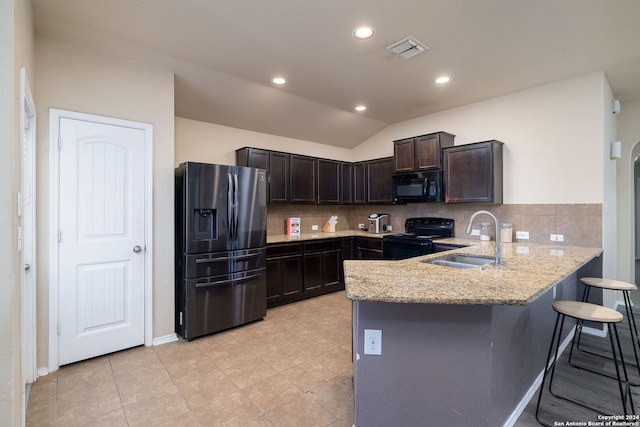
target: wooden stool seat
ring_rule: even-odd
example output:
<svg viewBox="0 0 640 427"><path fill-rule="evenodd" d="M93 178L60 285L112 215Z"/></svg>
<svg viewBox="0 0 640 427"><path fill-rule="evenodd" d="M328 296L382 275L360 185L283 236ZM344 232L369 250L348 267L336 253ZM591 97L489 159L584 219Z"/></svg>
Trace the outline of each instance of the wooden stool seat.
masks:
<svg viewBox="0 0 640 427"><path fill-rule="evenodd" d="M583 284L604 289L623 291L628 291L637 289L636 285L629 283L615 280L599 278L589 277L584 277L580 279Z"/></svg>
<svg viewBox="0 0 640 427"><path fill-rule="evenodd" d="M623 321L623 315L619 312L615 310L594 304L575 301L554 301L552 304L553 309L557 312L573 318L585 321L590 321L602 323L617 323Z"/></svg>

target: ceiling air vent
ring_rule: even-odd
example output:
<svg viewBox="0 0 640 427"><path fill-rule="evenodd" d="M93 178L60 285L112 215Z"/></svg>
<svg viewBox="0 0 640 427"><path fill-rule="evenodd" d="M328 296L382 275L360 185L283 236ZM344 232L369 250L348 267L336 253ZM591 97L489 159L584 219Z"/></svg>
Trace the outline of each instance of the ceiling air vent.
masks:
<svg viewBox="0 0 640 427"><path fill-rule="evenodd" d="M406 60L423 52L429 48L414 38L412 37L408 37L385 48L392 53L401 57Z"/></svg>

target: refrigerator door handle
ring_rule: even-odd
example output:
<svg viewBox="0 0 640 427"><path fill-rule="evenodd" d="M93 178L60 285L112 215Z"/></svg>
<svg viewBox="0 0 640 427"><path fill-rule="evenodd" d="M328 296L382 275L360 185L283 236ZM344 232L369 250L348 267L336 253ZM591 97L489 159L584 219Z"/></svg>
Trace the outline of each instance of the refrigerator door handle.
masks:
<svg viewBox="0 0 640 427"><path fill-rule="evenodd" d="M265 273L261 272L261 273L234 279L216 281L212 282L208 282L196 283L195 286L197 288L202 288L222 285L227 284L233 284L236 282L240 282L245 281L259 277Z"/></svg>
<svg viewBox="0 0 640 427"><path fill-rule="evenodd" d="M234 199L234 241L238 239L238 225L239 221L238 206L238 174L236 173L232 176L234 176L234 193L233 191Z"/></svg>
<svg viewBox="0 0 640 427"><path fill-rule="evenodd" d="M211 263L232 260L236 260L252 258L260 256L260 254L258 253L254 253L252 254L240 255L234 256L222 257L218 257L210 259L208 258L196 259L195 263L198 264Z"/></svg>
<svg viewBox="0 0 640 427"><path fill-rule="evenodd" d="M228 228L228 232L229 240L233 241L235 238L233 234L234 230L234 218L235 220L233 201L233 192L234 192L232 176L231 173L228 173L228 183L227 206L227 212Z"/></svg>

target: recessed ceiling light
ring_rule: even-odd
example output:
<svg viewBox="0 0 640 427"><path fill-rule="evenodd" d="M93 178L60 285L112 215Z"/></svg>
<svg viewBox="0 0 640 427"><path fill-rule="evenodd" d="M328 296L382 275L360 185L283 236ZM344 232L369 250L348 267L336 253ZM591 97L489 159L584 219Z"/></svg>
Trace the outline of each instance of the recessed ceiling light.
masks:
<svg viewBox="0 0 640 427"><path fill-rule="evenodd" d="M364 111L368 108L367 107L363 105L359 105L355 107L355 110L358 111Z"/></svg>
<svg viewBox="0 0 640 427"><path fill-rule="evenodd" d="M272 79L272 81L273 83L279 85L283 85L286 83L286 79L282 77L276 77Z"/></svg>
<svg viewBox="0 0 640 427"><path fill-rule="evenodd" d="M363 26L355 29L354 29L353 33L353 37L359 40L363 40L371 38L374 34L374 29L370 27L364 26Z"/></svg>
<svg viewBox="0 0 640 427"><path fill-rule="evenodd" d="M438 84L444 84L450 82L451 78L448 76L443 76L439 77L434 81Z"/></svg>

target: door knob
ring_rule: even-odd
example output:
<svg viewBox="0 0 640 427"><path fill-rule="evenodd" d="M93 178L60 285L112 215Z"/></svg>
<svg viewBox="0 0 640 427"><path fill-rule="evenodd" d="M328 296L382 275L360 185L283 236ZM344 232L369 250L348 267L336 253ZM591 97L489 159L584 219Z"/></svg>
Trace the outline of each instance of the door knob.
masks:
<svg viewBox="0 0 640 427"><path fill-rule="evenodd" d="M31 265L29 264L25 264L24 269L26 270L24 271L29 271L31 269Z"/></svg>
<svg viewBox="0 0 640 427"><path fill-rule="evenodd" d="M134 245L133 252L138 253L142 251L142 248L140 246L136 245L135 247Z"/></svg>

